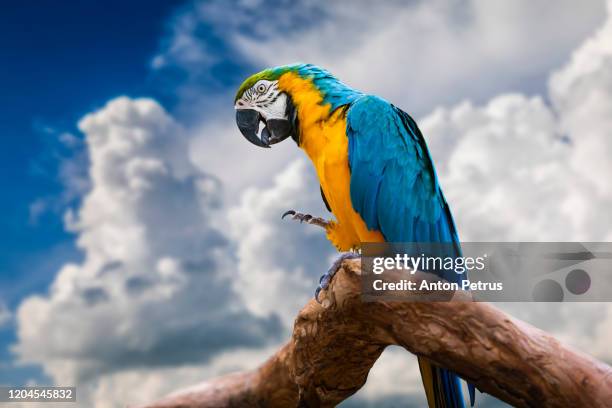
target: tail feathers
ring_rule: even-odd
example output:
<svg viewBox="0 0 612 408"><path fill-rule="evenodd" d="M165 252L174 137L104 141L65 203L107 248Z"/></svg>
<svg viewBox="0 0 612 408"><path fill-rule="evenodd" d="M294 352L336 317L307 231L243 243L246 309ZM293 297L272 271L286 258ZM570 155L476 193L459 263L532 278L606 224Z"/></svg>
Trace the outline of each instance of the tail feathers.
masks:
<svg viewBox="0 0 612 408"><path fill-rule="evenodd" d="M468 388L470 400L470 406L473 407L475 403L475 387L473 384L469 383L468 384Z"/></svg>
<svg viewBox="0 0 612 408"><path fill-rule="evenodd" d="M452 372L434 365L427 360L419 357L418 360L422 378L428 402L429 408L465 408L465 404L463 394L461 387L460 378ZM470 388L470 402L473 407L474 401L474 392Z"/></svg>

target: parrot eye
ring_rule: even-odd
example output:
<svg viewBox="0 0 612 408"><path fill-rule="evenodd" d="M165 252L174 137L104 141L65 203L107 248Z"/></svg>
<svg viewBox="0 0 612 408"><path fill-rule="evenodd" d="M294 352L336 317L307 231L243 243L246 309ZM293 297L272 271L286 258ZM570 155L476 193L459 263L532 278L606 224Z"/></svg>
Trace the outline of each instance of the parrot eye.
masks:
<svg viewBox="0 0 612 408"><path fill-rule="evenodd" d="M257 86L256 91L259 93L264 93L266 89L266 86L263 84L261 84Z"/></svg>

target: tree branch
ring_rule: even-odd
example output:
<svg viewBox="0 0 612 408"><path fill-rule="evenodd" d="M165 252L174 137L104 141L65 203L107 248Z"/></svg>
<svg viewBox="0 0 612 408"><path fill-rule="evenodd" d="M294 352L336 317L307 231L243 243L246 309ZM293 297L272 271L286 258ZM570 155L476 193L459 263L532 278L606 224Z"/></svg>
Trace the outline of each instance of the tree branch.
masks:
<svg viewBox="0 0 612 408"><path fill-rule="evenodd" d="M215 407L333 407L364 386L369 371L387 345L398 345L457 373L481 390L517 407L608 407L612 400L612 367L563 345L545 332L508 316L490 304L473 302L363 302L361 298L360 260L345 261L327 291L322 292L323 306L312 300L297 315L291 340L258 369L251 372L231 374L174 394L142 408Z"/></svg>

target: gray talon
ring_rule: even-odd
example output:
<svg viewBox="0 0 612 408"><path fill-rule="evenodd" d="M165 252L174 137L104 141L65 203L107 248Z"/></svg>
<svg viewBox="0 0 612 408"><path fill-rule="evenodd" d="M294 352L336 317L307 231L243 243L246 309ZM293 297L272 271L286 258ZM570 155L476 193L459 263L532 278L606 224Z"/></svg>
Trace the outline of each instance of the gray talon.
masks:
<svg viewBox="0 0 612 408"><path fill-rule="evenodd" d="M320 277L319 284L315 292L315 300L320 303L321 303L318 297L321 291L327 289L331 281L340 268L343 261L348 259L352 259L359 258L360 254L353 252L348 252L340 255L325 274Z"/></svg>
<svg viewBox="0 0 612 408"><path fill-rule="evenodd" d="M286 212L282 214L281 219L283 219L288 215L294 215L297 213L293 210L290 210L286 211Z"/></svg>
<svg viewBox="0 0 612 408"><path fill-rule="evenodd" d="M315 217L309 214L305 214L294 210L288 210L282 214L281 219L283 219L287 216L290 215L292 219L301 221L300 223L306 222L306 223L319 226L325 229L328 227L329 223L328 221L320 217Z"/></svg>

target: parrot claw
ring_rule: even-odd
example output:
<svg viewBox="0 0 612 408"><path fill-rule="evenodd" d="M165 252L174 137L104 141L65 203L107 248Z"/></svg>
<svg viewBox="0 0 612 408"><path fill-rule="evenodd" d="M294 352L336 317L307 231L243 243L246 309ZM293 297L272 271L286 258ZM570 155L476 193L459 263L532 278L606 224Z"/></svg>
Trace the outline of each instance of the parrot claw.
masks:
<svg viewBox="0 0 612 408"><path fill-rule="evenodd" d="M305 222L312 225L316 225L326 229L330 223L328 221L320 217L314 217L310 214L306 214L292 210L287 210L281 217L283 220L286 216L291 215L291 219L297 220L301 223Z"/></svg>
<svg viewBox="0 0 612 408"><path fill-rule="evenodd" d="M320 277L319 284L315 292L315 299L318 303L322 303L319 299L319 295L322 290L326 290L335 274L337 273L341 266L342 262L348 259L352 259L359 258L361 254L354 252L347 252L341 254L334 262L326 273Z"/></svg>

